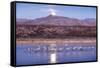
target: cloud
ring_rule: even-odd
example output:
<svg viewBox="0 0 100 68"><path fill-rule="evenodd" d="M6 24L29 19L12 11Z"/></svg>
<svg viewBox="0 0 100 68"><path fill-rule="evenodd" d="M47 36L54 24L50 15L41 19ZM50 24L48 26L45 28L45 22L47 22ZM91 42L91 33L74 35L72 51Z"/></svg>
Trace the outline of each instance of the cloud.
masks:
<svg viewBox="0 0 100 68"><path fill-rule="evenodd" d="M55 10L51 8L47 10L49 11L48 12L52 15L56 15L56 10Z"/></svg>
<svg viewBox="0 0 100 68"><path fill-rule="evenodd" d="M48 5L46 6L42 6L44 7L39 10L48 14L55 15L57 15L57 11L58 13L59 11L55 9L57 7L54 5Z"/></svg>

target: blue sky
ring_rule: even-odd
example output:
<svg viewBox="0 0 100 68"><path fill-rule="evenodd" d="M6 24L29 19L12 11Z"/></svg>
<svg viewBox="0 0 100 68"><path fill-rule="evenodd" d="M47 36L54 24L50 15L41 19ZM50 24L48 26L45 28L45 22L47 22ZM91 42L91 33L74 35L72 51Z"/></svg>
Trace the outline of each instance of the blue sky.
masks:
<svg viewBox="0 0 100 68"><path fill-rule="evenodd" d="M16 18L28 19L32 19L48 16L50 14L59 16L63 16L73 18L83 19L90 18L96 18L96 8L94 7L87 7L73 6L68 6L56 5L52 5L38 4L33 4L29 3L31 4L27 3L17 3L16 6Z"/></svg>

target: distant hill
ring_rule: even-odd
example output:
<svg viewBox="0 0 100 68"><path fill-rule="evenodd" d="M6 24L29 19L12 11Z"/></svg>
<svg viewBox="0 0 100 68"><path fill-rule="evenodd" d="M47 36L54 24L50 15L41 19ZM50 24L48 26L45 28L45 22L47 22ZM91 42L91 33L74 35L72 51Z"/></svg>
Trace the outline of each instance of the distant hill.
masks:
<svg viewBox="0 0 100 68"><path fill-rule="evenodd" d="M16 35L16 36L18 39L27 38L67 38L71 37L69 38L78 37L83 37L81 38L86 37L96 37L96 20L91 18L91 19L89 18L82 20L77 19L73 18L65 17L61 16L47 15L49 16L33 19L35 20L21 19L17 19Z"/></svg>
<svg viewBox="0 0 100 68"><path fill-rule="evenodd" d="M35 20L23 19L17 19L17 24L25 24L38 25L49 25L62 26L96 26L96 20L93 18L89 18L82 20L77 19L73 18L65 17L61 16L57 16L49 15L48 16L34 19Z"/></svg>

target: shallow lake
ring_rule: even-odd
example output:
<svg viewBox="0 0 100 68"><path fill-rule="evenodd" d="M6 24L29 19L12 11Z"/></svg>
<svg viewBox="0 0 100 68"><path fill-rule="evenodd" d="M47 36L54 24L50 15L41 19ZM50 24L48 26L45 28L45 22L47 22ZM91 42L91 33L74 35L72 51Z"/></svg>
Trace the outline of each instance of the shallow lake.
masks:
<svg viewBox="0 0 100 68"><path fill-rule="evenodd" d="M19 65L24 65L39 64L43 64L58 63L62 63L71 62L75 62L90 61L95 61L96 59L96 44L17 44L16 49L16 64Z"/></svg>

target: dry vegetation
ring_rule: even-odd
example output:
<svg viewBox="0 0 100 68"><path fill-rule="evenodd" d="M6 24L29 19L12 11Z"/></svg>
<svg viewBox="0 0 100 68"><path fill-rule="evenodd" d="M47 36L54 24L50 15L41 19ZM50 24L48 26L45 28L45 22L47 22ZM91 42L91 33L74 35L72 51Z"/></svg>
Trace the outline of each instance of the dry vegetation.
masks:
<svg viewBox="0 0 100 68"><path fill-rule="evenodd" d="M94 26L58 26L42 25L17 25L16 33L17 43L26 43L24 44L29 43L40 43L38 44L45 43L51 43L49 44L53 43L57 43L55 44L60 43L75 43L73 44L78 43L96 43L96 27Z"/></svg>
<svg viewBox="0 0 100 68"><path fill-rule="evenodd" d="M17 39L24 38L24 39L27 38L48 38L46 39L53 38L65 38L80 37L96 37L96 27L94 26L57 26L43 25L17 25L16 34Z"/></svg>

